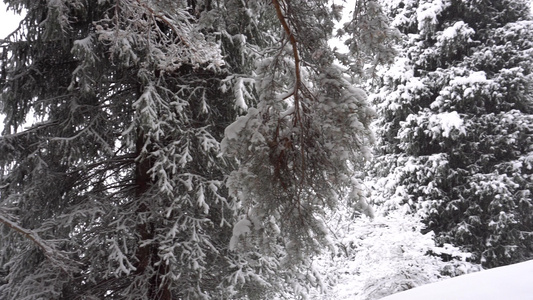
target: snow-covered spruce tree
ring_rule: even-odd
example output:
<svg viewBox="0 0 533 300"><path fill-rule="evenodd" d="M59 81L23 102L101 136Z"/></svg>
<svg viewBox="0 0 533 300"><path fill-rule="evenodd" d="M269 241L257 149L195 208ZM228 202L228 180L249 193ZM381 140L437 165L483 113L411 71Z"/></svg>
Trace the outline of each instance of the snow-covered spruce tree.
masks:
<svg viewBox="0 0 533 300"><path fill-rule="evenodd" d="M228 167L220 157L219 145L224 127L234 119L233 94L219 89L227 75L214 32L199 26L205 8L190 5L185 1L12 1L8 4L15 9L24 8L27 12L21 29L2 44L2 107L7 119L1 141L2 183L0 212L2 231L0 264L3 276L0 294L2 299L186 299L221 298L232 292L222 281L232 273L226 251L231 234L232 213L226 200L223 179Z"/></svg>
<svg viewBox="0 0 533 300"><path fill-rule="evenodd" d="M227 185L236 202L239 220L234 227L230 248L246 256L241 265L244 275L250 267L269 271L274 277L283 278L279 290L284 291L283 285L289 286L293 293L303 297L308 294L309 282L320 284L319 274L312 266L311 257L320 252L324 245L332 246L324 220L326 212L336 208L340 200L346 199L354 205L361 200L360 186L355 177L356 172L369 155L369 147L373 139L369 125L375 112L368 104L365 92L355 86L354 78L363 74L365 63L370 66L391 60L394 53L389 45L397 32L390 30L378 3L374 1L356 1L351 20L338 33L346 38L349 54L340 54L329 48L327 42L333 36L334 18L340 18L341 7L328 8L330 1L275 1L271 3L275 10L279 29L272 32L266 48L258 55L254 77L249 79L254 85L253 93L249 95L257 105L251 108L226 129L222 147L225 153L236 158L239 168L230 174ZM341 65L335 63L335 58L339 59Z"/></svg>
<svg viewBox="0 0 533 300"><path fill-rule="evenodd" d="M391 69L384 74L380 93L372 99L378 107L379 148L373 174L379 178L374 199L385 199L384 204L387 210L406 203L416 213L422 216L429 230L434 230L438 243L451 243L473 253L475 261L480 262L486 267L494 267L533 258L533 183L532 114L533 22L529 20L527 1L506 0L490 1L413 1L388 1L387 8L395 25L406 36L402 52Z"/></svg>
<svg viewBox="0 0 533 300"><path fill-rule="evenodd" d="M364 159L371 136L368 126L373 113L366 102L366 95L351 82L361 63L348 55L341 56L344 68L333 64L334 53L325 43L332 35L333 17L339 17L340 7L330 7L327 1L223 1L59 0L42 1L6 0L10 8L27 12L19 30L2 42L0 96L6 125L0 141L0 235L0 298L5 299L261 299L273 291L303 295L314 279L312 272L305 269L309 254L317 252L327 233L319 216L324 209L331 208L345 189L353 187L352 175L357 163ZM343 32L350 35L351 53L365 59L380 55L376 62L391 59L387 39L391 34L375 1L357 1L358 10ZM238 109L245 111L248 106L255 106L226 130L225 149L240 167L223 183L233 164L222 158L220 143L226 126L234 120ZM228 201L228 189L234 202Z"/></svg>

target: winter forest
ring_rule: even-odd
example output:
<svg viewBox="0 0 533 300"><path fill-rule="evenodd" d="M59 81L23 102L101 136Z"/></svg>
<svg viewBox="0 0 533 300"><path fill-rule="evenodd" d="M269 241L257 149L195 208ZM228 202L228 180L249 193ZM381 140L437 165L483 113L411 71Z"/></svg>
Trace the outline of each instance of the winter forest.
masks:
<svg viewBox="0 0 533 300"><path fill-rule="evenodd" d="M4 119L0 142L0 300L185 299L375 299L435 281L533 259L533 20L527 0L2 0L11 12L22 15L18 29L0 40L0 109Z"/></svg>

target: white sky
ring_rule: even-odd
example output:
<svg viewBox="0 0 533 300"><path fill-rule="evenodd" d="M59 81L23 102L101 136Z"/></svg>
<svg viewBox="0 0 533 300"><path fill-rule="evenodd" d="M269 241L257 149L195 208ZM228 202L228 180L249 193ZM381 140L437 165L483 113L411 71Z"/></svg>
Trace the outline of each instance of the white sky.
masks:
<svg viewBox="0 0 533 300"><path fill-rule="evenodd" d="M14 15L11 11L7 12L6 11L6 5L2 2L0 2L0 39L2 39L6 37L6 36L17 28L21 17L17 15Z"/></svg>

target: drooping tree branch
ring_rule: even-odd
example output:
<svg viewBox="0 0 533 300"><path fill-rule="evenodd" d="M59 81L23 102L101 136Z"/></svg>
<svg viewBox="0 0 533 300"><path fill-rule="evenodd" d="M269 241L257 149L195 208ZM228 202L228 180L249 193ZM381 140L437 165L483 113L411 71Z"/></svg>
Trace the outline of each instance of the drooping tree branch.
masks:
<svg viewBox="0 0 533 300"><path fill-rule="evenodd" d="M300 64L300 57L298 52L297 41L295 36L288 24L286 20L287 17L283 15L281 4L284 4L285 11L288 11L287 4L283 1L273 0L273 4L276 10L277 16L284 29L284 30L288 37L292 47L295 67L295 79L293 95L294 101L294 111L295 117L293 123L295 125L300 124L303 128L302 115L301 117L299 92L302 87ZM301 169L300 188L304 185L306 177L305 147L303 147L303 142L305 139L304 134L304 130L300 130L299 132L302 145L299 150L301 158ZM300 211L300 194L302 190L298 188L297 198L298 208Z"/></svg>

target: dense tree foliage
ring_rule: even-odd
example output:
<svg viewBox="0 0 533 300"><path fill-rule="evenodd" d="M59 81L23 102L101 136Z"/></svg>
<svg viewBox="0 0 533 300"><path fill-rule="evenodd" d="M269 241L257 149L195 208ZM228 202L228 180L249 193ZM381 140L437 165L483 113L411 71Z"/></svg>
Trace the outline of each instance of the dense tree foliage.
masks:
<svg viewBox="0 0 533 300"><path fill-rule="evenodd" d="M339 33L346 38L350 53L341 55L326 44L333 34L333 20L341 18L341 7L324 0L304 1L219 1L61 0L39 1L15 0L5 1L11 9L26 14L19 29L2 42L0 96L6 124L0 142L0 298L5 299L247 299L271 298L276 294L306 297L309 288L321 283L309 259L330 241L322 219L326 210L335 208L339 200L359 201L355 171L367 157L372 136L369 125L374 114L363 91L354 87L355 79L365 71L365 65L391 61L393 52L388 45L393 35L376 1L356 1L357 10Z"/></svg>
<svg viewBox="0 0 533 300"><path fill-rule="evenodd" d="M2 240L2 265L7 271L6 284L1 287L4 299L74 299L79 298L170 299L172 294L181 298L202 298L214 294L224 277L219 273L230 264L223 255L225 213L229 205L224 191L223 178L226 163L217 156L224 126L233 118L229 96L220 97L216 88L221 84L223 60L217 45L197 28L193 8L176 1L155 4L138 1L49 1L45 2L11 3L27 9L22 29L15 33L3 51L2 103L6 117L4 134L1 141L2 165L2 219L11 229L4 228Z"/></svg>
<svg viewBox="0 0 533 300"><path fill-rule="evenodd" d="M421 215L429 230L434 230L438 243L451 243L473 253L473 259L487 267L493 267L530 259L533 255L533 184L533 154L532 149L533 107L532 76L533 58L533 23L530 19L527 2L506 0L488 1L462 1L448 0L436 1L415 0L411 1L394 1L387 4L387 10L393 18L393 23L405 36L401 53L392 68L385 72L378 93L373 99L378 107L379 120L377 128L380 140L374 171L376 181L375 201L383 203L385 210L408 204L413 213Z"/></svg>
<svg viewBox="0 0 533 300"><path fill-rule="evenodd" d="M478 268L459 259L464 256L489 268L532 258L533 248L533 116L533 27L526 1L393 0L381 3L371 0L348 1L345 7L327 0L50 0L44 1L4 0L10 9L24 14L20 27L0 44L0 103L5 122L0 144L0 299L251 299L304 298L335 289L327 285L357 281L359 299L370 299ZM373 186L372 199L377 208L376 217L366 201L361 168L369 159L374 138L370 124L377 114L378 143L367 186ZM375 111L359 83L370 75L376 85ZM348 46L344 53L330 47L329 42L336 35ZM386 71L375 67L392 62L397 48L400 54ZM335 32L335 24L345 12L350 15ZM361 211L371 218L353 219ZM320 254L328 246L333 254Z"/></svg>

